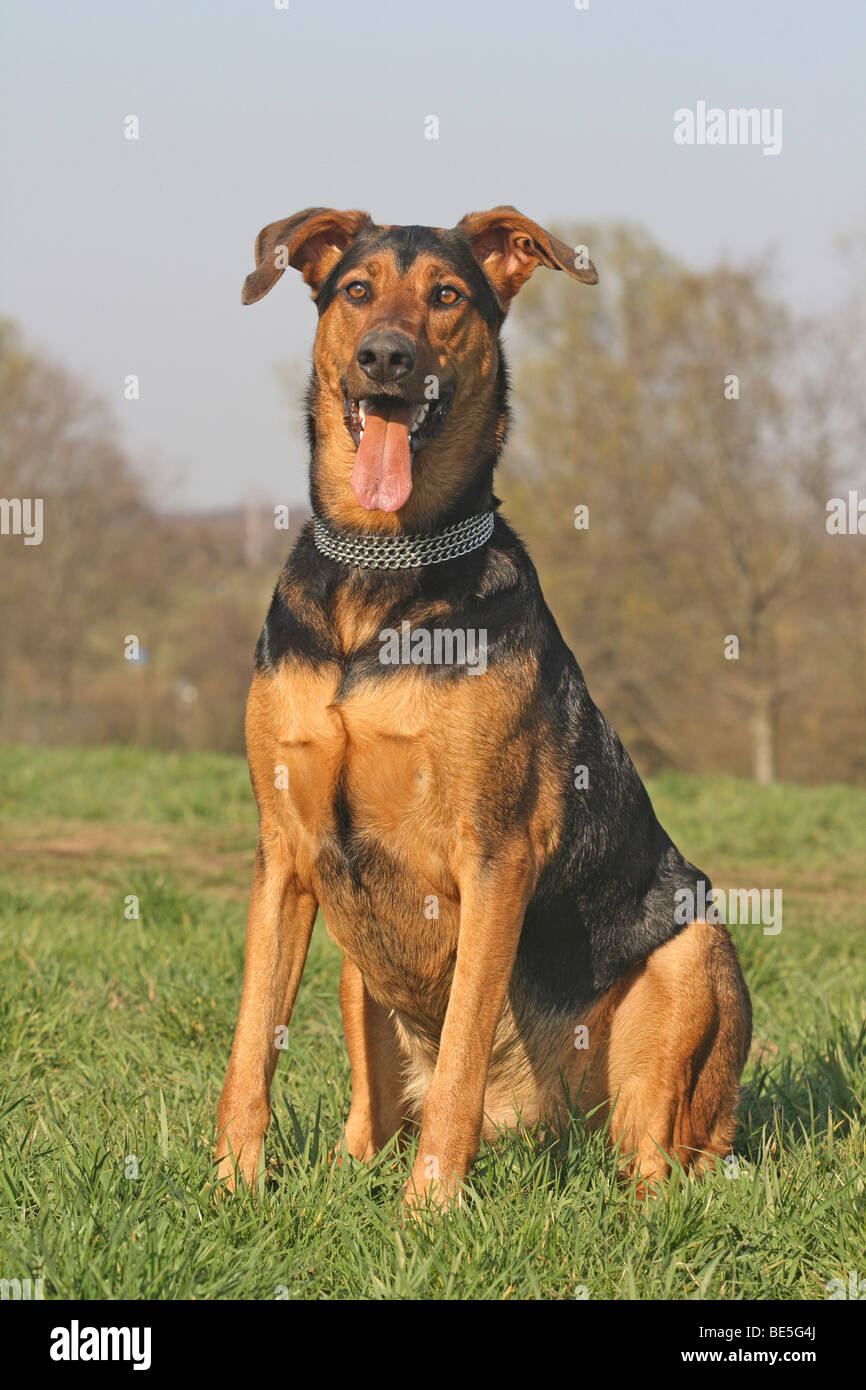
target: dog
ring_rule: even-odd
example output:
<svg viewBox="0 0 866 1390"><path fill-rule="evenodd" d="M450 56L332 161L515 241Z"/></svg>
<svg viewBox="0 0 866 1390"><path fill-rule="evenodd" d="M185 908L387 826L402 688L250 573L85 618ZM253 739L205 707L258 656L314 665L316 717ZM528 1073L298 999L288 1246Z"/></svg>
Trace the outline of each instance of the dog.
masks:
<svg viewBox="0 0 866 1390"><path fill-rule="evenodd" d="M247 748L260 825L248 922L242 1002L218 1115L217 1178L231 1191L240 1179L254 1187L270 1113L270 1084L298 989L318 908L343 956L339 997L353 1080L344 1147L366 1161L395 1135L419 1138L403 1199L409 1207L455 1203L482 1140L516 1127L562 1125L578 1103L590 1126L604 1126L622 1172L643 1191L657 1187L676 1162L697 1173L729 1151L751 1028L750 1000L727 928L677 906L706 900L709 880L680 854L656 818L648 794L615 732L591 700L582 674L548 610L528 552L499 511L492 478L506 436L508 380L499 333L514 295L539 267L594 285L593 264L509 205L465 216L452 230L375 224L365 212L311 208L261 230L242 302L261 300L289 266L301 272L316 301L318 319L308 400L312 514L283 569L258 644L246 718Z"/></svg>

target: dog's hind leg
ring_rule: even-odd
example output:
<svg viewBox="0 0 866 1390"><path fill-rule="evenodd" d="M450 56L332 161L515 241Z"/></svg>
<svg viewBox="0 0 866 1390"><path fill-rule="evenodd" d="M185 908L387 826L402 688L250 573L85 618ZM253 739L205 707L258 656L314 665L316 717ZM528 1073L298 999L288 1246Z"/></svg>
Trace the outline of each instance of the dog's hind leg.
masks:
<svg viewBox="0 0 866 1390"><path fill-rule="evenodd" d="M347 1150L355 1158L368 1159L404 1126L403 1079L404 1058L399 1045L395 1025L389 1011L371 997L359 968L346 956L343 964L340 986L340 997L344 1029L352 1070L352 1100L345 1133Z"/></svg>
<svg viewBox="0 0 866 1390"><path fill-rule="evenodd" d="M609 1139L617 1144L625 1170L640 1177L642 1186L668 1175L668 1156L698 1172L729 1151L734 1136L740 1076L748 1053L751 1031L750 1001L726 927L697 920L656 951L606 997L601 1035L595 1037L580 1103L587 1109L609 1099L592 1117L596 1126L610 1114Z"/></svg>
<svg viewBox="0 0 866 1390"><path fill-rule="evenodd" d="M218 1109L218 1179L224 1179L230 1191L235 1188L235 1161L240 1175L251 1188L256 1178L261 1147L270 1118L270 1087L282 1040L279 1030L289 1023L304 966L317 907L315 897L298 889L289 857L276 844L266 859L259 845L248 919L243 993L230 1061Z"/></svg>

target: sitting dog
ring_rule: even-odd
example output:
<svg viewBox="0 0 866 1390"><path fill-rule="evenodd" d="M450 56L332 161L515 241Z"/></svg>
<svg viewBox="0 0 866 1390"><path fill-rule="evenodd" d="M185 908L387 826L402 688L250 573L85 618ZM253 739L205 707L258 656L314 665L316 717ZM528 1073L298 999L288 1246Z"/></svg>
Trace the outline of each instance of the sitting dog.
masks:
<svg viewBox="0 0 866 1390"><path fill-rule="evenodd" d="M404 1194L408 1203L454 1201L482 1140L514 1125L561 1123L576 1100L594 1125L605 1123L622 1165L644 1188L667 1174L672 1159L696 1171L729 1149L751 1028L750 1001L727 929L679 910L678 904L706 900L707 879L680 854L655 817L647 792L613 729L591 700L581 672L549 612L527 551L500 513L491 486L507 423L507 377L499 333L513 296L539 266L593 285L595 267L509 205L465 216L454 229L375 225L365 212L313 208L262 229L243 303L261 300L289 266L302 272L319 310L308 411L312 512L279 579L258 646L246 722L249 763L260 819L240 1014L219 1110L218 1170L228 1186L256 1179L281 1031L290 1020L318 908L343 956L340 996L353 1083L345 1140L350 1155L366 1160L397 1132L418 1132L417 1155Z"/></svg>

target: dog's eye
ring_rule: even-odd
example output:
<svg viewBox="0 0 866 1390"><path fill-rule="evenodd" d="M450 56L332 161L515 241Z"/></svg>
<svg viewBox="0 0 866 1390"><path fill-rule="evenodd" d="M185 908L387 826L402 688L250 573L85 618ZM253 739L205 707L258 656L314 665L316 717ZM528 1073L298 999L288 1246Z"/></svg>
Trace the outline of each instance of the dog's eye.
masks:
<svg viewBox="0 0 866 1390"><path fill-rule="evenodd" d="M366 298L368 294L367 287L361 282L352 282L346 286L344 291L348 298L357 302Z"/></svg>
<svg viewBox="0 0 866 1390"><path fill-rule="evenodd" d="M460 291L451 285L437 286L437 288L434 294L434 302L450 308L464 298Z"/></svg>

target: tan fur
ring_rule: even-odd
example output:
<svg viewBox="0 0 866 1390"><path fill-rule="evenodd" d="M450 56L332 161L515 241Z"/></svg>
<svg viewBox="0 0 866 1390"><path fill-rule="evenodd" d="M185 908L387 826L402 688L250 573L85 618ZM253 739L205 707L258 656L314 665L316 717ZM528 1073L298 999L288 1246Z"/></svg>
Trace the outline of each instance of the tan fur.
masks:
<svg viewBox="0 0 866 1390"><path fill-rule="evenodd" d="M567 1114L567 1099L576 1100L596 1129L609 1121L609 1134L627 1170L649 1180L668 1172L668 1156L697 1171L728 1150L733 1140L739 1076L748 1050L747 1015L738 965L726 927L697 920L647 958L580 1018L564 1021L561 1032L533 1050L548 1064L531 1075L519 1052L512 1056L507 1074L491 1085L485 1106L488 1135L518 1122L559 1124ZM577 1026L586 1027L588 1048L575 1047Z"/></svg>
<svg viewBox="0 0 866 1390"><path fill-rule="evenodd" d="M515 729L517 713L530 692L488 677L430 689L410 667L383 686L368 683L339 700L337 670L286 667L276 677L255 679L249 701L248 744L261 815L264 868L258 871L251 912L247 975L270 960L275 930L259 902L276 894L287 930L285 984L271 990L266 1020L260 1005L252 1025L242 1009L236 1053L244 1054L246 1033L288 1021L316 901L346 959L341 996L353 1071L353 1100L347 1134L350 1152L367 1156L408 1121L425 1122L413 1187L426 1192L433 1166L443 1185L464 1172L481 1134L491 1137L502 1127L558 1121L568 1093L601 1124L612 1100L611 1137L646 1178L665 1171L663 1151L700 1166L707 1154L724 1152L731 1139L741 1055L721 1023L727 992L736 991L736 963L724 929L697 922L664 946L604 997L585 1018L515 1019L508 986L525 903L555 842L559 809L542 769L535 809L507 859L484 871L477 789L495 778L526 784L532 762ZM316 857L331 829L336 780L342 771L363 833L387 846L396 872L374 888L367 910L321 876ZM246 1121L228 1127L234 1152L267 1126L267 1102L261 1094ZM446 1067L446 1014L463 1041ZM574 1049L577 1024L589 1027L590 1051ZM258 1052L262 1077L274 1069L273 1047ZM273 787L278 766L288 767L288 790ZM472 1056L490 1055L489 1071L472 1069ZM442 759L442 730L448 729L451 757ZM231 1120L231 1100L224 1098L219 1123ZM424 913L430 894L437 900L438 917ZM448 1007L454 998L466 1000L459 1012ZM450 1098L461 1096L458 1115Z"/></svg>
<svg viewBox="0 0 866 1390"><path fill-rule="evenodd" d="M247 735L251 772L260 810L262 857L250 916L246 977L253 1002L256 973L283 935L294 965L305 951L315 902L322 906L330 934L362 975L370 999L397 1012L396 1028L403 1040L411 1095L414 1083L435 1073L446 1012L464 973L468 978L467 1025L482 1029L479 1046L491 1045L509 980L524 906L539 869L556 844L560 806L529 742L517 729L519 710L532 692L496 674L430 689L412 668L394 675L385 686L364 684L339 701L337 669L286 666L275 678L255 677L248 702ZM323 878L316 858L333 827L333 801L339 774L344 774L358 821L370 838L386 845L398 875L376 885L367 911ZM295 997L275 997L264 1024L262 1010L242 1003L239 1039L264 1026L269 1036L255 1054L260 1085L249 1122L232 1121L231 1085L221 1105L220 1120L235 1151L268 1123L266 1090L274 1066L273 1027L288 1020ZM535 788L534 812L515 836L513 854L493 871L484 871L485 836L478 791L500 781L507 769L514 799L524 797L527 783ZM456 1143L461 1154L470 1146L468 1132L440 1145L443 1166ZM483 1109L483 1086L466 1123L480 1132ZM280 766L288 770L288 789L274 787ZM442 762L442 730L448 730L451 756ZM438 918L425 915L429 896L437 900ZM250 1046L236 1041L237 1056L252 1055ZM434 1136L454 1126L450 1118L440 1121ZM301 973L293 967L289 976L295 988ZM485 942L488 929L497 933L495 945ZM303 899L307 912L298 912L295 899ZM408 1036L420 1050L414 1061ZM230 1080L240 1065L233 1056ZM267 900L274 916L259 908ZM501 974L489 969L493 957Z"/></svg>
<svg viewBox="0 0 866 1390"><path fill-rule="evenodd" d="M322 451L319 484L324 513L337 528L358 527L381 532L420 529L458 495L465 478L466 460L474 457L492 405L498 365L498 342L474 314L437 314L429 309L430 290L443 277L460 288L460 281L448 267L429 256L419 256L407 274L401 276L391 253L373 255L363 266L347 275L347 281L362 274L371 280L377 296L375 313L361 314L339 294L320 324L313 357L322 387L317 430L329 445ZM354 354L361 331L370 331L383 324L403 331L416 343L417 361L413 374L402 383L412 397L423 401L427 377L436 376L441 384L456 382L456 393L451 412L448 442L432 439L418 456L413 472L413 491L400 514L362 510L349 487L356 452L344 424L341 383L345 377L352 384ZM366 389L362 381L354 388L361 397Z"/></svg>
<svg viewBox="0 0 866 1390"><path fill-rule="evenodd" d="M726 928L698 920L649 956L646 962L631 972L612 992L595 1028L596 1036L585 1077L581 1058L573 1065L572 1079L581 1083L580 1105L589 1110L609 1100L612 1104L610 1135L631 1168L645 1179L661 1177L669 1170L668 1155L698 1171L716 1156L728 1152L733 1138L739 1078L748 1046L739 970ZM605 1110L598 1111L595 1124L604 1120Z"/></svg>
<svg viewBox="0 0 866 1390"><path fill-rule="evenodd" d="M399 1044L395 1021L390 1011L374 1001L367 990L362 973L352 961L345 957L341 976L340 993L343 1024L352 1070L352 1101L346 1125L345 1139L348 1152L357 1159L369 1159L407 1124L408 1111L405 1096L404 1069L405 1059Z"/></svg>
<svg viewBox="0 0 866 1390"><path fill-rule="evenodd" d="M257 1174L261 1141L270 1119L270 1085L279 1054L275 1030L289 1023L305 961L316 910L315 897L300 888L286 856L272 856L266 870L258 857L249 912L244 988L231 1057L218 1111L218 1177L233 1191L235 1184L234 1163L247 1184L252 1186Z"/></svg>

